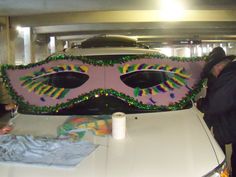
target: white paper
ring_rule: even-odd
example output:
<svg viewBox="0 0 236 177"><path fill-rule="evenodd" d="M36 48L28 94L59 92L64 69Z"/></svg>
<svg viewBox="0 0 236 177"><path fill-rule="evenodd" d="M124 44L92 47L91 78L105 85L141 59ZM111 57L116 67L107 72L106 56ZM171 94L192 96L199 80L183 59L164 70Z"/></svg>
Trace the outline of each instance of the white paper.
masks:
<svg viewBox="0 0 236 177"><path fill-rule="evenodd" d="M120 112L115 112L117 113L112 114L112 137L115 139L124 139L126 134L126 115L124 113Z"/></svg>

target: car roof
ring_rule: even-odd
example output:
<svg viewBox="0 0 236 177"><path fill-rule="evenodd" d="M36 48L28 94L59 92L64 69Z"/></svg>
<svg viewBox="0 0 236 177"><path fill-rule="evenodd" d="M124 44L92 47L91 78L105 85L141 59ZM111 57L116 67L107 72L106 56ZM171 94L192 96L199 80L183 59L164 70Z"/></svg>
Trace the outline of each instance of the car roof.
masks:
<svg viewBox="0 0 236 177"><path fill-rule="evenodd" d="M88 56L105 55L129 55L146 54L158 54L159 52L158 50L154 49L147 49L135 47L101 47L97 48L69 48L64 51L63 54L73 55L78 56ZM53 55L57 55L62 53L56 53Z"/></svg>

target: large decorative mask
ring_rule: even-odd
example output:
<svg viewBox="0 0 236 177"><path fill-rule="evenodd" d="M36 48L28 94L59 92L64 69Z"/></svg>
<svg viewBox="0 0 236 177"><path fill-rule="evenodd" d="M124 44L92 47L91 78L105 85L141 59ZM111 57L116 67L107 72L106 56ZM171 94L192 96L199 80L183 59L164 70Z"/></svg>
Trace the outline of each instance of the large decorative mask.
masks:
<svg viewBox="0 0 236 177"><path fill-rule="evenodd" d="M55 55L50 57L44 61L37 63L24 66L16 66L6 65L2 67L2 74L6 85L12 98L16 100L19 105L24 107L32 112L48 112L57 111L65 108L77 103L89 100L91 98L101 95L111 95L120 99L134 106L144 109L157 110L161 107L172 109L177 105L181 105L188 101L199 91L200 75L204 62L199 59L197 60L182 58L169 58L159 54L151 55L128 56L122 57L116 60L94 60L88 57L72 56L68 56L64 55Z"/></svg>

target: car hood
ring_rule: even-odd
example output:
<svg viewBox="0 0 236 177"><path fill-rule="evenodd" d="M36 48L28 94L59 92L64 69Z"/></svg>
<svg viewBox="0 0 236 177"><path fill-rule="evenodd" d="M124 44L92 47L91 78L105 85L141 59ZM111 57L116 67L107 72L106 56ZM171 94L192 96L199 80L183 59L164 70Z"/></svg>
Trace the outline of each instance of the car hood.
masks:
<svg viewBox="0 0 236 177"><path fill-rule="evenodd" d="M14 165L0 164L1 177L42 177L75 177L79 176L88 177L149 177L197 177L205 175L219 165L224 159L224 155L214 140L202 119L198 115L195 108L185 110L155 113L131 114L127 116L127 134L125 139L121 140L114 140L111 136L103 137L95 136L87 137L89 140L100 146L79 164L75 167L70 169L64 168L41 167L26 165Z"/></svg>

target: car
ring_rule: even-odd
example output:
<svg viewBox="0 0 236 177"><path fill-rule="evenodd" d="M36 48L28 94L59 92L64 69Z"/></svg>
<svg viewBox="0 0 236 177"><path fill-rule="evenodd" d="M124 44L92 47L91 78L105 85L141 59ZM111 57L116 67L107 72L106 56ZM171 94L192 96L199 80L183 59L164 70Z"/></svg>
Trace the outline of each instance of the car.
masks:
<svg viewBox="0 0 236 177"><path fill-rule="evenodd" d="M228 176L225 156L206 125L201 114L194 105L194 100L202 88L204 82L199 77L204 64L204 58L167 57L157 51L139 43L129 37L113 35L101 35L85 41L74 47L52 55L41 62L18 66L6 65L2 67L2 76L9 93L18 105L18 113L11 122L15 126L11 132L15 136L30 135L34 137L58 137L58 130L68 130L68 121L76 117L84 118L88 121L95 120L112 120L114 113L123 112L126 118L126 133L124 139L115 139L111 134L104 136L99 136L95 133L83 135L86 140L98 146L80 162L68 169L63 167L53 168L51 164L42 166L23 164L18 161L12 161L18 163L0 163L1 177L28 177L32 176L57 177L73 176L96 177L158 177L199 177ZM74 135L79 136L76 131L82 132L77 124L70 130ZM67 160L73 157L68 155Z"/></svg>

